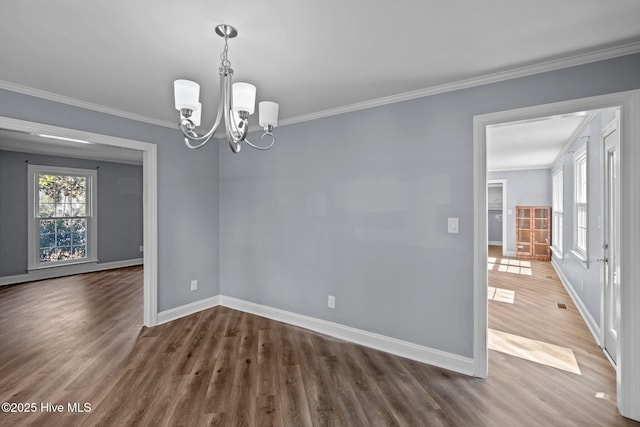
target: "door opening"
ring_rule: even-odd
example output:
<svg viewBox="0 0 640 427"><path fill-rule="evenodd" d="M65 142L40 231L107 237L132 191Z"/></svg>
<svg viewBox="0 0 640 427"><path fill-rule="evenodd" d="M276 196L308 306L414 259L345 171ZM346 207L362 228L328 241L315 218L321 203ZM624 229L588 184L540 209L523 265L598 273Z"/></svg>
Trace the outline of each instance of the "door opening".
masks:
<svg viewBox="0 0 640 427"><path fill-rule="evenodd" d="M619 152L620 139L617 115L603 130L603 138L604 154L603 159L604 171L603 176L604 186L604 220L603 257L599 259L603 266L603 346L615 367L618 356L618 335L620 319L620 207Z"/></svg>

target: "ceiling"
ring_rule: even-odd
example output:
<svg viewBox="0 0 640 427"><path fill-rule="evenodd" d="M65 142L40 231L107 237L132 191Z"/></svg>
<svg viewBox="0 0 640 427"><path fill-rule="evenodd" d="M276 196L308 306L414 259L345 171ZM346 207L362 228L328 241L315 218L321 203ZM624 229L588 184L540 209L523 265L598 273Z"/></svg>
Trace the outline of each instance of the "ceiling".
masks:
<svg viewBox="0 0 640 427"><path fill-rule="evenodd" d="M90 141L82 142L40 136L32 134L0 129L0 150L21 152L77 158L129 164L136 164L141 165L143 162L143 153L140 151L123 148L92 143Z"/></svg>
<svg viewBox="0 0 640 427"><path fill-rule="evenodd" d="M636 0L562 0L514 1L494 0L474 0L442 1L402 0L372 3L367 0L305 2L286 0L228 2L197 0L174 2L107 0L86 1L68 0L3 0L0 4L0 87L17 89L25 87L122 112L168 125L178 122L173 105L172 80L182 77L198 81L202 86L203 124L212 124L218 93L218 62L224 41L213 32L215 24L228 23L238 28L239 36L230 40L229 55L237 81L244 80L258 85L258 99L279 101L281 123L374 100L566 58L624 46L624 52L640 51L640 3Z"/></svg>
<svg viewBox="0 0 640 427"><path fill-rule="evenodd" d="M486 132L487 150L487 171L519 170L528 169L549 168L570 141L573 135L581 129L583 124L591 118L591 112L579 112L558 116L552 116L487 126Z"/></svg>

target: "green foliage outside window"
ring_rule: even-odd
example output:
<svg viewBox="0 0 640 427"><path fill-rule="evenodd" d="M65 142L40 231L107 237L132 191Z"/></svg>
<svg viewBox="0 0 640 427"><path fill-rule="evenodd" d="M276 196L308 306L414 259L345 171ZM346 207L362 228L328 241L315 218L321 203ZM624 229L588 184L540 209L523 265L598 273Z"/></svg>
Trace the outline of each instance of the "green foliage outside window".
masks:
<svg viewBox="0 0 640 427"><path fill-rule="evenodd" d="M86 198L87 178L83 176L40 174L38 178L38 186L39 196L38 213L40 228L40 262L47 262L83 258L87 255L87 202Z"/></svg>

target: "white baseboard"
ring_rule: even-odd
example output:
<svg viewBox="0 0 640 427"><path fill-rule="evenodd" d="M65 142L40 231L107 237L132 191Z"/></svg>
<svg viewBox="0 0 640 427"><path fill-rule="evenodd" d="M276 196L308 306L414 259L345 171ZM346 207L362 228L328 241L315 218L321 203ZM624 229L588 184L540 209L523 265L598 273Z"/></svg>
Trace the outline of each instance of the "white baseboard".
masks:
<svg viewBox="0 0 640 427"><path fill-rule="evenodd" d="M469 358L386 336L303 315L282 310L226 296L220 295L220 305L303 328L375 349L468 375L474 375L474 360Z"/></svg>
<svg viewBox="0 0 640 427"><path fill-rule="evenodd" d="M516 255L516 252L514 251L504 251L504 256L513 257L517 256Z"/></svg>
<svg viewBox="0 0 640 427"><path fill-rule="evenodd" d="M307 329L347 341L403 357L468 375L474 375L474 363L473 359L438 350L382 335L307 316L222 295L218 295L158 313L157 325L172 321L218 305Z"/></svg>
<svg viewBox="0 0 640 427"><path fill-rule="evenodd" d="M143 258L93 264L78 264L66 266L54 267L39 270L35 270L29 273L17 275L0 277L0 286L17 284L26 282L51 279L65 276L93 272L139 265L143 265Z"/></svg>
<svg viewBox="0 0 640 427"><path fill-rule="evenodd" d="M502 246L502 241L488 241L488 245L497 246Z"/></svg>
<svg viewBox="0 0 640 427"><path fill-rule="evenodd" d="M158 325L178 319L219 305L220 297L221 296L218 295L184 305L163 311L158 313L156 326Z"/></svg>
<svg viewBox="0 0 640 427"><path fill-rule="evenodd" d="M574 303L578 309L594 338L597 344L602 347L603 343L601 341L601 331L599 326L595 321L576 292L571 283L553 259L551 263L565 289L566 289Z"/></svg>

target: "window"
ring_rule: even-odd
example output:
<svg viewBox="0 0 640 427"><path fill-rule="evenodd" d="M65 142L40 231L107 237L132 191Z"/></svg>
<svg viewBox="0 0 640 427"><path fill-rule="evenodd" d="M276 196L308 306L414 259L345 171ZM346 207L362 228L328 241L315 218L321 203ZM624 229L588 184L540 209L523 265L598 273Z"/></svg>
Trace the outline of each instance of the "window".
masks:
<svg viewBox="0 0 640 427"><path fill-rule="evenodd" d="M29 270L46 267L83 262L97 262L96 184L97 174L95 170L29 165Z"/></svg>
<svg viewBox="0 0 640 427"><path fill-rule="evenodd" d="M553 176L552 191L552 248L555 254L561 259L563 255L563 171L561 170Z"/></svg>
<svg viewBox="0 0 640 427"><path fill-rule="evenodd" d="M577 152L574 158L575 200L575 205L574 250L581 259L587 260L587 162L586 147Z"/></svg>

